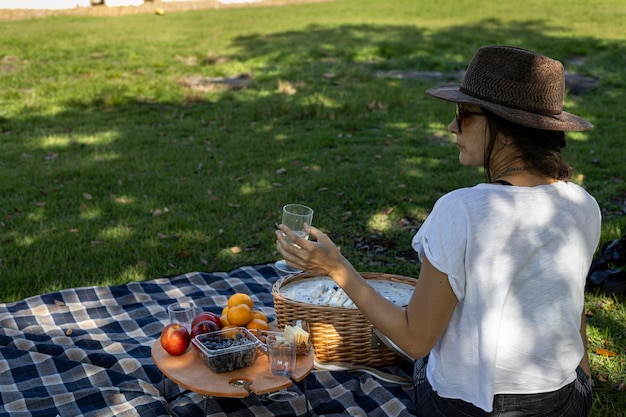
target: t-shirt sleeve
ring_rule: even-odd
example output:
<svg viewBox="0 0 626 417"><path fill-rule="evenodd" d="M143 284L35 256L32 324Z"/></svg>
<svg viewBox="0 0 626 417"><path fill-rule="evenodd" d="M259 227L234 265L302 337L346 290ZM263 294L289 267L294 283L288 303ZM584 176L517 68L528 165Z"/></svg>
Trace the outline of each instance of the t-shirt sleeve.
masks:
<svg viewBox="0 0 626 417"><path fill-rule="evenodd" d="M430 214L413 239L412 245L422 262L425 256L434 267L448 276L449 282L458 300L463 299L465 291L465 260L467 247L468 229L467 214L461 200L453 194L447 194L438 200Z"/></svg>

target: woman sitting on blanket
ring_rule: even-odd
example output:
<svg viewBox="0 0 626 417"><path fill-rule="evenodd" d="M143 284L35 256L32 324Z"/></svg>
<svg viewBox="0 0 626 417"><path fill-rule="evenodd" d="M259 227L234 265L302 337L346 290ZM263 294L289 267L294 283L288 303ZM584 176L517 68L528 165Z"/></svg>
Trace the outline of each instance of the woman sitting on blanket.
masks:
<svg viewBox="0 0 626 417"><path fill-rule="evenodd" d="M442 86L426 91L430 96L456 103L456 116L447 128L455 136L461 165L485 167L486 181L473 187L454 190L440 198L414 238L413 245L422 263L414 293L406 309L391 303L371 288L325 234L311 226L312 241L302 240L282 224L277 232L279 251L291 266L331 277L347 293L369 321L406 352L418 359L415 363L415 401L420 416L589 416L591 404L590 369L587 355L584 304L585 279L600 237L601 213L595 200L581 187L569 181L573 170L561 159L561 150L565 145L565 131L582 131L594 127L587 121L563 110L564 72L560 62L530 51L508 46L486 46L477 51L460 86ZM290 245L283 233L299 246Z"/></svg>

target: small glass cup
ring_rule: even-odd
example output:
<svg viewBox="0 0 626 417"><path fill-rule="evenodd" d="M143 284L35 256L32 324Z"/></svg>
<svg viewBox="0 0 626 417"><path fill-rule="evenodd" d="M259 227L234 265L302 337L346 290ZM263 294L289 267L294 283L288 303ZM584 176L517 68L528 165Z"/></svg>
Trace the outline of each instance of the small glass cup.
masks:
<svg viewBox="0 0 626 417"><path fill-rule="evenodd" d="M171 323L178 323L184 326L187 330L191 331L191 324L193 320L197 314L197 307L193 301L186 301L182 302L176 302L168 306L169 319Z"/></svg>
<svg viewBox="0 0 626 417"><path fill-rule="evenodd" d="M309 233L309 228L311 224L314 212L310 207L299 204L286 204L282 210L282 223L289 227L295 234L304 239L308 239ZM282 272L292 274L303 272L302 270L288 266L285 260L280 260L275 263L275 267Z"/></svg>
<svg viewBox="0 0 626 417"><path fill-rule="evenodd" d="M266 340L267 352L270 370L273 375L284 376L290 378L295 369L296 361L296 341L292 339L287 339L281 334L268 334ZM269 399L275 401L286 401L299 395L295 392L289 391L285 388L267 395Z"/></svg>

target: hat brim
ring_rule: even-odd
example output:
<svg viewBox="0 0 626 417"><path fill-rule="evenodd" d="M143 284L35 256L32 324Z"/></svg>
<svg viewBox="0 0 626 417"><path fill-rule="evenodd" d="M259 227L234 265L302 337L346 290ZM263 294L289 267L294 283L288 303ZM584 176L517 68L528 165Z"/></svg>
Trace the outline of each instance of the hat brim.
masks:
<svg viewBox="0 0 626 417"><path fill-rule="evenodd" d="M462 93L459 85L447 85L428 89L426 93L433 97L452 102L475 104L487 109L499 116L505 119L519 124L525 126L537 129L557 131L583 131L593 129L594 125L582 118L573 114L563 111L556 115L548 115L530 112L520 109L494 103Z"/></svg>

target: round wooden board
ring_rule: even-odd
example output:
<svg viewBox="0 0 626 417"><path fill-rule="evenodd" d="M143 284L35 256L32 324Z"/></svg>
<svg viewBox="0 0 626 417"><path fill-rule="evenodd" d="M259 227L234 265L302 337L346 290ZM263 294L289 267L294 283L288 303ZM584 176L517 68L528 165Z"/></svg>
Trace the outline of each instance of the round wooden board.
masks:
<svg viewBox="0 0 626 417"><path fill-rule="evenodd" d="M268 358L261 348L253 365L230 372L220 373L215 373L205 365L198 351L192 345L185 354L178 356L169 355L162 347L159 338L152 345L151 354L154 362L164 375L180 386L190 390L204 395L235 398L245 398L250 394L241 386L232 386L231 382L243 380L249 383L249 389L257 395L273 392L292 385L292 380L286 377L272 375L269 370ZM296 369L292 376L293 380L300 381L310 373L314 364L314 355L312 350L305 355L297 355Z"/></svg>

